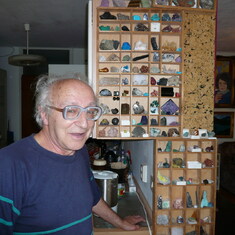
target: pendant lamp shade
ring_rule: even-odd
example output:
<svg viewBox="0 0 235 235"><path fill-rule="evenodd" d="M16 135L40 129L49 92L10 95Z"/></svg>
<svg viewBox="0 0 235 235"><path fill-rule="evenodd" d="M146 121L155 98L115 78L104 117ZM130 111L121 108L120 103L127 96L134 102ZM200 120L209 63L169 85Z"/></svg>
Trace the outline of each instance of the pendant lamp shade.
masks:
<svg viewBox="0 0 235 235"><path fill-rule="evenodd" d="M24 24L25 30L27 34L27 54L14 55L9 57L8 59L8 63L15 66L37 66L41 64L46 62L46 58L42 56L38 55L32 55L28 53L28 47L29 35L30 25L28 24Z"/></svg>

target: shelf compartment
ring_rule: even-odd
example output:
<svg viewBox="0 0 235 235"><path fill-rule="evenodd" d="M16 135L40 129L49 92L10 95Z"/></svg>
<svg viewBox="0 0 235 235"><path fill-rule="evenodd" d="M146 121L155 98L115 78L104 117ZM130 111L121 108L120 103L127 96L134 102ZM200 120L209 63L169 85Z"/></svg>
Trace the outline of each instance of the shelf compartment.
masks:
<svg viewBox="0 0 235 235"><path fill-rule="evenodd" d="M185 142L183 141L172 141L172 149L174 153L174 155L176 155L180 153L185 152Z"/></svg>
<svg viewBox="0 0 235 235"><path fill-rule="evenodd" d="M201 184L201 176L200 171L202 170L194 169L188 169L186 172L186 176L187 184L190 185L197 185Z"/></svg>
<svg viewBox="0 0 235 235"><path fill-rule="evenodd" d="M124 63L131 62L132 61L131 52L126 51L122 52L124 51L121 51L120 56L120 60Z"/></svg>
<svg viewBox="0 0 235 235"><path fill-rule="evenodd" d="M171 155L168 153L164 153L164 152L162 153L158 153L158 158L156 160L156 164L158 169L160 170L162 168L170 168L171 164Z"/></svg>
<svg viewBox="0 0 235 235"><path fill-rule="evenodd" d="M216 159L215 159L213 154L211 153L203 153L202 152L201 157L202 155L201 160L203 164L202 163L203 168L208 168L206 169L214 168Z"/></svg>
<svg viewBox="0 0 235 235"><path fill-rule="evenodd" d="M205 168L201 170L201 184L215 184L215 181L216 177L214 168L208 169L209 168L205 169Z"/></svg>
<svg viewBox="0 0 235 235"><path fill-rule="evenodd" d="M120 95L121 99L122 99L126 97L130 97L131 96L131 92L130 87L122 87L124 86L120 87Z"/></svg>
<svg viewBox="0 0 235 235"><path fill-rule="evenodd" d="M132 63L132 65L131 72L134 73L139 74L135 76L141 75L143 75L147 74L147 76L150 71L150 68L148 63L144 62L146 63L140 62L142 63ZM143 85L145 84L133 84L134 85ZM148 85L148 83L146 84L145 85Z"/></svg>
<svg viewBox="0 0 235 235"><path fill-rule="evenodd" d="M149 95L149 88L146 86L136 86L138 87L132 86L132 90L131 93L132 97L148 97Z"/></svg>
<svg viewBox="0 0 235 235"><path fill-rule="evenodd" d="M214 229L215 225L213 224L209 225L211 224L206 224L201 226L201 231L202 229L205 233L203 234L207 233L205 234L214 234Z"/></svg>
<svg viewBox="0 0 235 235"><path fill-rule="evenodd" d="M158 100L157 96L158 98L159 96L159 87L157 86L152 86L150 87L149 88L149 96L151 97L150 101L152 102L154 100ZM150 79L150 81L152 77L151 75Z"/></svg>
<svg viewBox="0 0 235 235"><path fill-rule="evenodd" d="M162 116L161 114L160 119L160 126L164 126L173 127L171 128L175 127L179 127L180 125L180 116L164 116L166 115ZM173 137L175 136L171 136L169 137ZM180 135L180 133L177 134Z"/></svg>
<svg viewBox="0 0 235 235"><path fill-rule="evenodd" d="M101 75L101 73L104 74L109 74L113 73L111 74L119 73L121 72L120 67L115 65L116 64L101 63L99 66L98 71ZM114 69L115 67L115 71L114 73Z"/></svg>
<svg viewBox="0 0 235 235"><path fill-rule="evenodd" d="M175 53L162 53L161 61L164 63L181 63L182 61L182 59L181 54L177 53L173 52Z"/></svg>
<svg viewBox="0 0 235 235"><path fill-rule="evenodd" d="M163 97L172 98L170 97L174 98L178 98L181 97L181 92L179 88L180 87L162 87L158 90L160 90L160 96Z"/></svg>
<svg viewBox="0 0 235 235"><path fill-rule="evenodd" d="M157 142L157 152L161 153L162 152L171 152L172 150L172 141L166 141L168 140L162 141L163 140Z"/></svg>
<svg viewBox="0 0 235 235"><path fill-rule="evenodd" d="M200 212L200 224L203 225L208 224L212 224L212 221L215 221L214 214L214 209L210 208L205 208L207 209L201 209Z"/></svg>
<svg viewBox="0 0 235 235"><path fill-rule="evenodd" d="M177 227L175 226L179 225L177 226L181 225L181 226L185 224L185 215L184 210L174 210L174 208L171 212L171 222L170 220L171 226ZM183 229L182 226L181 228Z"/></svg>
<svg viewBox="0 0 235 235"><path fill-rule="evenodd" d="M167 209L171 209L172 205L171 204L170 197L171 197L169 188L165 187L163 187L159 186L156 191L156 209L158 210L162 210L162 209L166 210Z"/></svg>
<svg viewBox="0 0 235 235"><path fill-rule="evenodd" d="M185 175L185 171L183 169L177 168L172 168L172 184L178 186L186 185Z"/></svg>
<svg viewBox="0 0 235 235"><path fill-rule="evenodd" d="M120 126L120 136L124 138L128 138L131 137L131 130L130 126L126 126L122 125L124 126ZM127 120L129 119L124 119L124 117L122 117L123 119L121 120Z"/></svg>
<svg viewBox="0 0 235 235"><path fill-rule="evenodd" d="M215 204L215 185L201 185L200 190L200 208L213 208Z"/></svg>
<svg viewBox="0 0 235 235"><path fill-rule="evenodd" d="M119 116L117 115L111 115L107 116L109 115L104 115L99 121L99 126L118 126L112 123L114 122L115 123L113 119L116 119L114 120L118 119L119 121ZM109 124L107 125L102 125L102 124L104 120L106 121L107 120ZM119 123L118 124L119 126Z"/></svg>
<svg viewBox="0 0 235 235"><path fill-rule="evenodd" d="M104 138L111 137L109 138L119 137L120 135L119 131L119 127L117 126L99 126L98 129L98 137Z"/></svg>
<svg viewBox="0 0 235 235"><path fill-rule="evenodd" d="M177 186L175 185L171 187L171 200L172 208L175 209L180 210L185 209L185 187L183 186Z"/></svg>
<svg viewBox="0 0 235 235"><path fill-rule="evenodd" d="M201 203L200 197L201 199L200 194L200 186L198 185L187 185L185 189L186 190L185 195L185 205L187 209L193 208L197 209L195 208L200 208L200 201Z"/></svg>
<svg viewBox="0 0 235 235"><path fill-rule="evenodd" d="M142 138L149 137L149 133L148 128L147 126L140 126L136 125L138 126L132 126L131 129L131 135L134 139L135 137Z"/></svg>
<svg viewBox="0 0 235 235"><path fill-rule="evenodd" d="M131 46L133 51L142 51L151 50L150 46L149 45L149 39L148 35L144 34L143 34L137 33L139 34L134 34L132 35L132 39Z"/></svg>
<svg viewBox="0 0 235 235"><path fill-rule="evenodd" d="M107 107L105 109L106 113L101 116L101 120L105 114L112 114L111 110L117 108L120 114L119 101L115 100L116 101L113 101L113 97L105 97L101 96L100 98L99 96L98 102L99 100L99 105L103 107L103 106Z"/></svg>
<svg viewBox="0 0 235 235"><path fill-rule="evenodd" d="M169 235L170 233L170 227L166 227L157 225L156 231L156 235Z"/></svg>
<svg viewBox="0 0 235 235"><path fill-rule="evenodd" d="M120 79L121 83L120 81L121 86L125 86L126 87L130 86L131 82L131 78L130 75L126 74L122 74L120 75Z"/></svg>
<svg viewBox="0 0 235 235"><path fill-rule="evenodd" d="M181 72L180 65L176 64L162 64L161 71L162 73L166 74L170 74L174 75L181 74Z"/></svg>
<svg viewBox="0 0 235 235"><path fill-rule="evenodd" d="M174 152L172 155L172 163L171 165L172 169L181 169L185 168L185 155L183 153L179 153L178 151L178 153ZM173 149L174 151L174 148ZM185 178L185 175L184 176Z"/></svg>
<svg viewBox="0 0 235 235"><path fill-rule="evenodd" d="M131 44L131 34L127 33L123 34L122 32L120 39L121 39L120 44L120 50L125 51L129 51L133 50L133 46ZM126 48L125 44L128 43L128 45Z"/></svg>
<svg viewBox="0 0 235 235"><path fill-rule="evenodd" d="M148 85L149 81L147 80L149 80L149 76L146 74L134 74L132 75L131 76L131 85L138 86L138 85L142 86L144 85Z"/></svg>
<svg viewBox="0 0 235 235"><path fill-rule="evenodd" d="M148 102L148 97L140 96L142 97L132 97L131 102L131 114L134 115L147 115L149 111Z"/></svg>
<svg viewBox="0 0 235 235"><path fill-rule="evenodd" d="M99 99L104 98L110 98L112 99L115 95L115 97L119 97L120 95L119 86L114 86L106 88L103 87L99 87L98 92Z"/></svg>
<svg viewBox="0 0 235 235"><path fill-rule="evenodd" d="M199 231L199 226L197 225L189 225L187 224L185 228L185 230L186 234L192 232L190 233L195 232L197 233L195 234L200 234Z"/></svg>
<svg viewBox="0 0 235 235"><path fill-rule="evenodd" d="M182 29L181 23L180 25L178 22L165 22L161 24L161 32L172 34L181 33Z"/></svg>
<svg viewBox="0 0 235 235"><path fill-rule="evenodd" d="M142 126L140 127L148 126L148 122L149 122L148 117L149 116L143 115L132 115L132 125L135 126ZM147 123L144 122L146 122L147 120Z"/></svg>
<svg viewBox="0 0 235 235"><path fill-rule="evenodd" d="M188 225L193 225L195 226L200 224L200 222L199 211L197 209L191 208L192 209L187 209L185 213L186 213L185 223Z"/></svg>
<svg viewBox="0 0 235 235"><path fill-rule="evenodd" d="M202 152L209 152L213 153L215 149L214 142L210 141L205 139L201 144L202 150Z"/></svg>
<svg viewBox="0 0 235 235"><path fill-rule="evenodd" d="M177 116L178 113L179 115L180 109L180 100L177 98L173 98L161 97L160 99L160 103L161 115L166 115L173 116L171 115Z"/></svg>
<svg viewBox="0 0 235 235"><path fill-rule="evenodd" d="M159 168L156 174L156 181L158 185L170 185L171 183L171 175L170 170L165 168L166 169L162 169L160 170Z"/></svg>
<svg viewBox="0 0 235 235"><path fill-rule="evenodd" d="M144 63L149 62L149 53L147 52L132 52L132 62L133 64L140 63Z"/></svg>
<svg viewBox="0 0 235 235"><path fill-rule="evenodd" d="M99 33L106 33L111 32L113 33L114 31L117 32L121 31L120 24L113 21L111 22L103 22L99 23L98 29L99 27Z"/></svg>
<svg viewBox="0 0 235 235"><path fill-rule="evenodd" d="M111 53L113 52L107 52L103 51L105 52L100 52L99 55L99 62L100 64L105 63L115 63L120 62L121 58L120 60L120 56L119 52Z"/></svg>
<svg viewBox="0 0 235 235"><path fill-rule="evenodd" d="M104 87L117 86L120 84L120 79L119 75L109 75L103 74L105 75L99 75L98 78L99 80L98 81L99 87L106 86Z"/></svg>
<svg viewBox="0 0 235 235"><path fill-rule="evenodd" d="M165 210L159 210L157 211L156 222L157 226L166 226L170 224L170 215L169 211Z"/></svg>
<svg viewBox="0 0 235 235"><path fill-rule="evenodd" d="M179 35L164 35L166 34L162 35L161 41L161 45L160 47L163 52L163 53L172 52L180 51L182 50L181 46L181 42L180 37Z"/></svg>
<svg viewBox="0 0 235 235"><path fill-rule="evenodd" d="M150 31L150 26L148 21L144 21L140 22L136 21L138 22L133 22L132 24L132 28L130 29L134 32L138 32L142 33L140 32L145 32L145 33L149 31Z"/></svg>

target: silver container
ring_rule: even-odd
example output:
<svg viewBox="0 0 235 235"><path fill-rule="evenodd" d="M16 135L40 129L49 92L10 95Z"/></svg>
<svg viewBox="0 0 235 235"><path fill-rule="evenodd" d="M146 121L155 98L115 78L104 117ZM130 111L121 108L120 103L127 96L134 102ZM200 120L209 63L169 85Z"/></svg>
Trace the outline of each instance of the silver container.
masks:
<svg viewBox="0 0 235 235"><path fill-rule="evenodd" d="M118 199L118 174L111 171L93 171L94 176L99 187L100 188L103 199L105 200L110 207L114 207L117 205Z"/></svg>

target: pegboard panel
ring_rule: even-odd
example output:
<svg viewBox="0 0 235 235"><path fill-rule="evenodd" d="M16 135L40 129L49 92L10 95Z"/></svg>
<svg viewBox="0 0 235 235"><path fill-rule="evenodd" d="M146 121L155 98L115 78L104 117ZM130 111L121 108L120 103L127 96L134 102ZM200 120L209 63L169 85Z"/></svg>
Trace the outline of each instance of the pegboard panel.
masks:
<svg viewBox="0 0 235 235"><path fill-rule="evenodd" d="M214 89L214 78L215 56L215 34L216 18L215 13L207 14L198 14L194 12L188 12L184 14L184 23L183 27L184 43L183 47L184 59L184 80L183 84L184 90L184 99L182 112L183 118L183 127L191 130L200 128L209 130L209 131L213 130Z"/></svg>

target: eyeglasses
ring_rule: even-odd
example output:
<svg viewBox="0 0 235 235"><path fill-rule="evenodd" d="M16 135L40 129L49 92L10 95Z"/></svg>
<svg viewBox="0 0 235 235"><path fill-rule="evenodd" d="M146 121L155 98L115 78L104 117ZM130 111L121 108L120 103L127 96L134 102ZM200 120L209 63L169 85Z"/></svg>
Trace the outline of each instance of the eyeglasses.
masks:
<svg viewBox="0 0 235 235"><path fill-rule="evenodd" d="M63 108L63 109L47 105L47 107L53 109L57 111L62 112L63 118L66 120L74 120L78 119L81 113L84 112L86 113L86 119L89 120L95 120L99 119L102 113L102 109L100 107L96 106L91 106L84 108L81 107L76 105L70 105Z"/></svg>

